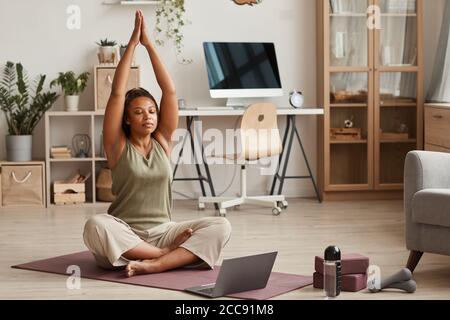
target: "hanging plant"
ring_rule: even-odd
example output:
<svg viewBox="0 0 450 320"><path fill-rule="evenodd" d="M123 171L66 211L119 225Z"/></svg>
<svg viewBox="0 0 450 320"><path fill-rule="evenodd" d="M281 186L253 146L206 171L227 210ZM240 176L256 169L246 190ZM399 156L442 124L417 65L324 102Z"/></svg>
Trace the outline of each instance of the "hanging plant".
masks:
<svg viewBox="0 0 450 320"><path fill-rule="evenodd" d="M233 0L236 4L240 5L244 5L246 4L252 6L255 4L258 4L262 2L262 0Z"/></svg>
<svg viewBox="0 0 450 320"><path fill-rule="evenodd" d="M184 36L182 32L182 28L189 23L184 17L185 11L185 0L161 0L156 10L156 23L155 28L156 36L155 43L161 46L165 44L164 38L167 40L172 40L179 62L183 64L190 64L193 59L187 59L182 56L182 50L184 46L183 42ZM165 26L163 26L163 21L165 22Z"/></svg>

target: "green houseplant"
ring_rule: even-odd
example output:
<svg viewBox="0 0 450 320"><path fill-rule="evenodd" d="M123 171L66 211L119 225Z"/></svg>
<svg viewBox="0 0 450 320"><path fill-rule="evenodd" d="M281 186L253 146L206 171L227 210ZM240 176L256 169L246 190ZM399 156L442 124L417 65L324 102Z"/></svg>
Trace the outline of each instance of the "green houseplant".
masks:
<svg viewBox="0 0 450 320"><path fill-rule="evenodd" d="M65 98L65 105L67 111L78 111L79 98L79 94L85 90L89 76L89 72L82 73L77 77L73 71L66 72L60 72L57 78L50 82L50 88L56 85L60 85L64 92Z"/></svg>
<svg viewBox="0 0 450 320"><path fill-rule="evenodd" d="M123 57L125 52L127 48L127 44L121 44L119 48L120 48L120 57Z"/></svg>
<svg viewBox="0 0 450 320"><path fill-rule="evenodd" d="M8 61L3 70L3 77L0 86L0 107L5 115L8 128L8 134L6 137L7 161L30 161L32 157L32 134L36 126L46 111L50 109L59 96L57 94L49 91L43 92L43 86L47 75L41 75L33 82L34 92L31 92L27 74L21 63L15 63Z"/></svg>
<svg viewBox="0 0 450 320"><path fill-rule="evenodd" d="M103 41L102 39L99 41L95 43L99 46L98 59L99 57L99 63L113 63L117 62L118 59L117 54L117 42L113 40L108 40L106 37Z"/></svg>
<svg viewBox="0 0 450 320"><path fill-rule="evenodd" d="M179 62L183 64L190 64L193 59L187 59L182 56L182 50L184 46L183 42L184 36L181 29L189 22L184 18L185 10L185 0L161 0L159 5L156 10L156 23L155 27L156 35L155 43L161 46L165 44L164 38L173 42ZM163 22L165 22L165 26L163 26Z"/></svg>

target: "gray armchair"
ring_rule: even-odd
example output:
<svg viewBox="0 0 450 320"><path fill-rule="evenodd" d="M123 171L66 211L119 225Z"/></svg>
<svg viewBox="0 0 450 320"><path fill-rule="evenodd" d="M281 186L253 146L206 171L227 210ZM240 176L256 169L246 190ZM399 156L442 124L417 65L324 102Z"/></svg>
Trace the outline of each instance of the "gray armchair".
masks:
<svg viewBox="0 0 450 320"><path fill-rule="evenodd" d="M450 154L444 153L417 151L413 151L406 156L405 173L404 207L406 218L406 243L407 249L411 251L407 264L407 267L413 272L421 258L424 252L446 255L450 255Z"/></svg>

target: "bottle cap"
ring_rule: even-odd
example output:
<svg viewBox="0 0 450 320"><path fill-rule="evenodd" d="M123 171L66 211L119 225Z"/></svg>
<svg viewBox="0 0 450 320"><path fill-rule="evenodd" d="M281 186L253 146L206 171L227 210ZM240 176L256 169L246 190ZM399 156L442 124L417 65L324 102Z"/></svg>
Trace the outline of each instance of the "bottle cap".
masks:
<svg viewBox="0 0 450 320"><path fill-rule="evenodd" d="M340 249L336 246L329 246L325 251L324 255L324 259L327 261L336 261L341 260L341 254Z"/></svg>

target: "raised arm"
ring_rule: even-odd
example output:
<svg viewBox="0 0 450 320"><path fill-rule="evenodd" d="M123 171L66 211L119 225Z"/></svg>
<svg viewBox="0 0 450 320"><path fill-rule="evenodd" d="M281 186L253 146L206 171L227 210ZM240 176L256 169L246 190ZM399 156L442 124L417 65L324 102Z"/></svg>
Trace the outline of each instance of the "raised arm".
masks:
<svg viewBox="0 0 450 320"><path fill-rule="evenodd" d="M136 11L135 20L135 26L131 37L128 44L127 48L116 69L113 81L111 94L106 107L103 128L103 141L109 167L113 168L117 162L124 147L125 146L126 138L121 126L124 109L125 97L127 88L127 84L134 52L136 47L139 43L141 33L142 15L141 11Z"/></svg>
<svg viewBox="0 0 450 320"><path fill-rule="evenodd" d="M151 62L158 84L162 91L162 96L160 104L160 110L157 129L154 133L155 137L162 145L168 155L170 151L172 134L178 128L178 106L175 86L168 71L162 61L148 35L145 19L142 19L141 38L141 42L146 48L150 58Z"/></svg>

